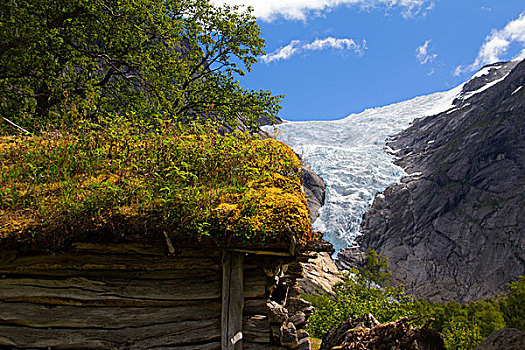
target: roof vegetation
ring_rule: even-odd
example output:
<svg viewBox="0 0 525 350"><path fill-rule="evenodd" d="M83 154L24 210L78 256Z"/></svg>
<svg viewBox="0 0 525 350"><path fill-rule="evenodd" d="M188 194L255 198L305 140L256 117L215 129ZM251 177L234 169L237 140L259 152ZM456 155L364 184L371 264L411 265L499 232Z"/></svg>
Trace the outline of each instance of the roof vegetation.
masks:
<svg viewBox="0 0 525 350"><path fill-rule="evenodd" d="M176 239L200 239L207 236L219 243L259 243L284 241L291 231L298 243L305 243L312 237L306 201L300 185L300 161L288 146L274 140L260 140L248 134L240 134L221 136L212 124L183 126L163 121L153 126L149 124L138 125L128 119L117 118L103 128L86 122L67 133L50 132L35 136L4 136L0 138L0 240L12 240L57 248L74 241L124 241L157 237L165 232Z"/></svg>

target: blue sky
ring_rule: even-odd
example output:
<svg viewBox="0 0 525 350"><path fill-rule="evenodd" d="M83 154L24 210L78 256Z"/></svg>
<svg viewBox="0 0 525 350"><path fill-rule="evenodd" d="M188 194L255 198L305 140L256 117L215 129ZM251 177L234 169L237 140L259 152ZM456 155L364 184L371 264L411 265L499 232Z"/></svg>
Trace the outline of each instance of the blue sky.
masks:
<svg viewBox="0 0 525 350"><path fill-rule="evenodd" d="M484 64L525 57L525 5L523 0L275 0L213 0L217 3L242 4L253 6L267 44L267 55L261 58L250 73L240 81L244 86L254 89L268 89L277 94L287 94L279 117L289 120L322 120L339 119L367 108L386 105L429 93L447 90L463 82Z"/></svg>

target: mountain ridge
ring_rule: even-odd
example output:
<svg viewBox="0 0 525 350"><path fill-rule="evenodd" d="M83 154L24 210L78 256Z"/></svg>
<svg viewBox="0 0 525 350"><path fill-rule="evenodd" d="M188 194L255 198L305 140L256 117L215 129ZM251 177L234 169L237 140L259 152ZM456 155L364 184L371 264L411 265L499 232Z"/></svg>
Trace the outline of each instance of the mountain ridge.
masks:
<svg viewBox="0 0 525 350"><path fill-rule="evenodd" d="M518 278L525 270L525 95L521 87L525 81L525 61L494 64L486 67L463 86L462 92L454 101L454 108L436 115L414 121L413 125L390 139L387 146L396 150L396 164L404 168L410 176L403 178L400 184L389 188L375 198L371 208L364 216L361 227L363 234L361 241L362 249L372 248L388 258L394 279L404 283L410 293L436 301L454 300L463 301L478 300L503 292L506 283Z"/></svg>

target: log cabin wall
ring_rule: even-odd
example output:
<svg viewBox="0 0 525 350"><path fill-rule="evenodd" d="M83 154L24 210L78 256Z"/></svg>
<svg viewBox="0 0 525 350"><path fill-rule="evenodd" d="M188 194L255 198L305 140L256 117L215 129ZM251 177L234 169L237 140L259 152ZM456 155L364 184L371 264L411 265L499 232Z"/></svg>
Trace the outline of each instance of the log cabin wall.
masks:
<svg viewBox="0 0 525 350"><path fill-rule="evenodd" d="M60 254L0 252L0 348L27 349L203 349L221 349L221 320L223 324L223 270L224 252L218 249L180 249L175 256L168 257L164 250L136 245L112 246L81 244L72 251ZM310 349L307 334L298 330L309 315L310 305L301 300L295 282L302 272L294 259L243 253L243 272L242 339L235 349Z"/></svg>

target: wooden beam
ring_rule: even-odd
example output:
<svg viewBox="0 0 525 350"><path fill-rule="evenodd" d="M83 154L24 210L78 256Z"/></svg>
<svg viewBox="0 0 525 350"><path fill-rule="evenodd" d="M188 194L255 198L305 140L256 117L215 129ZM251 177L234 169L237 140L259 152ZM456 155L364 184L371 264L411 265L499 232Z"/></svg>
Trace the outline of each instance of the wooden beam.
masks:
<svg viewBox="0 0 525 350"><path fill-rule="evenodd" d="M242 350L242 327L244 302L243 289L243 254L238 252L224 251L223 268L222 303L221 332L221 350Z"/></svg>
<svg viewBox="0 0 525 350"><path fill-rule="evenodd" d="M238 248L234 248L233 251L238 252L249 253L259 255L281 256L285 256L288 257L293 255L288 251L278 251L264 250L246 249Z"/></svg>

